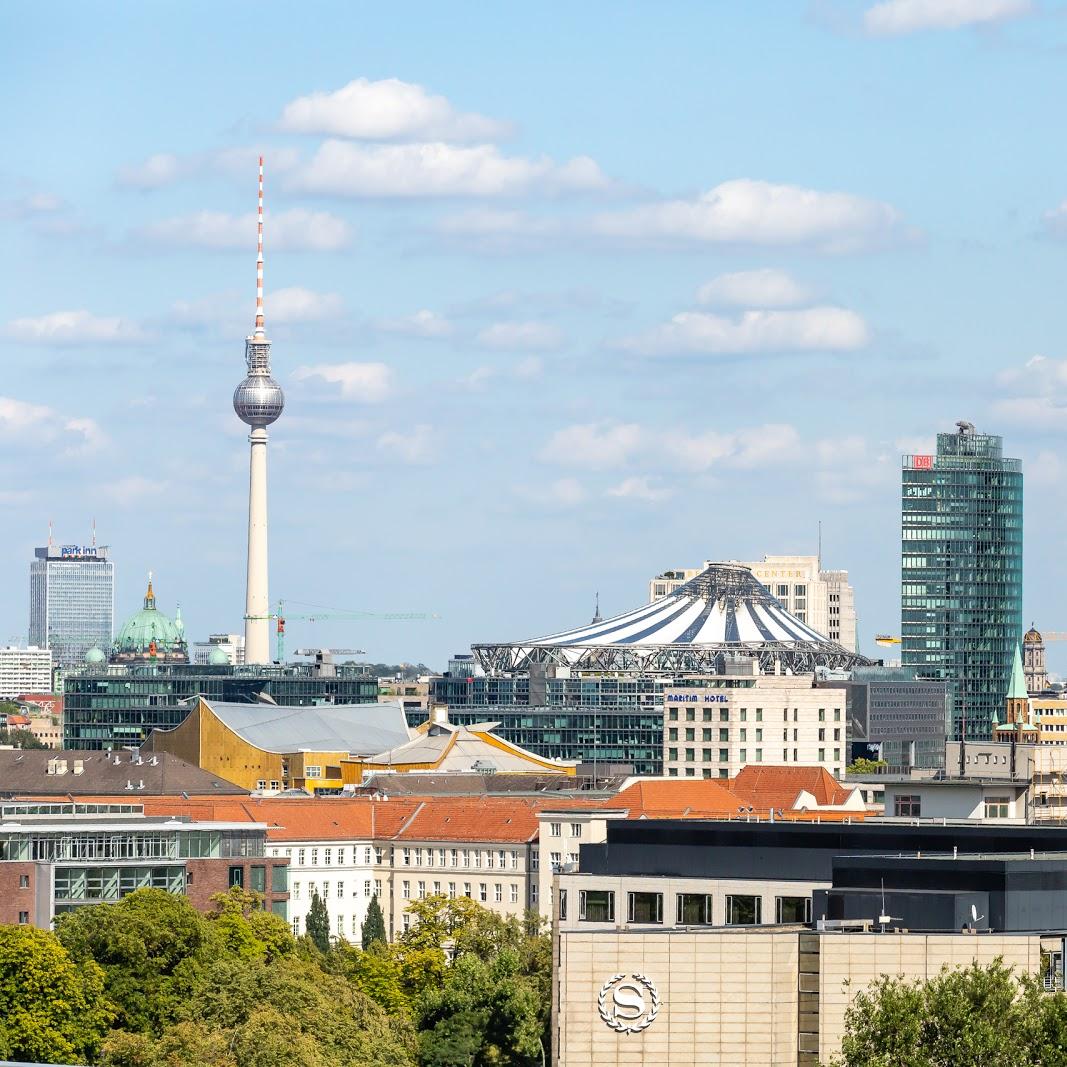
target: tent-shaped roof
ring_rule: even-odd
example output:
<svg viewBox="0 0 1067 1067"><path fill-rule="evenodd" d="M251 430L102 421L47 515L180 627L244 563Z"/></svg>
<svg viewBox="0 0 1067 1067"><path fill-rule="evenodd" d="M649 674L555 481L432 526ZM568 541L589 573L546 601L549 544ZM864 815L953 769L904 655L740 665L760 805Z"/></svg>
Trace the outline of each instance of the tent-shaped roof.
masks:
<svg viewBox="0 0 1067 1067"><path fill-rule="evenodd" d="M493 671L522 670L536 663L605 669L715 670L717 657L729 653L761 658L764 670L777 658L783 667L796 671L811 671L815 666L846 667L865 661L806 625L787 611L753 575L749 568L735 564L714 564L667 596L612 618L525 642L505 645L474 645L474 650L485 669Z"/></svg>
<svg viewBox="0 0 1067 1067"><path fill-rule="evenodd" d="M412 740L375 756L366 762L382 769L415 767L442 772L457 772L475 770L499 772L541 772L549 770L573 774L576 764L560 760L547 760L496 736L494 732L499 723L487 722L465 726L442 722L433 722L420 729Z"/></svg>
<svg viewBox="0 0 1067 1067"><path fill-rule="evenodd" d="M305 750L316 752L342 752L364 756L405 743L410 737L403 708L399 701L379 703L284 706L258 703L250 704L204 700L220 721L250 745L268 752L287 753Z"/></svg>

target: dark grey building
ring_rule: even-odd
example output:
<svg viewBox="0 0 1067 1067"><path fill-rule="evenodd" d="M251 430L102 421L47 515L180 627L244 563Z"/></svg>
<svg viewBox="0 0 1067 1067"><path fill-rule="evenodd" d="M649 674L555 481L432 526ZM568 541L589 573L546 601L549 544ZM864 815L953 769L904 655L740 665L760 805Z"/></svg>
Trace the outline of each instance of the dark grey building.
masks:
<svg viewBox="0 0 1067 1067"><path fill-rule="evenodd" d="M154 728L170 729L180 724L189 712L191 699L199 694L210 700L231 703L272 702L281 705L377 703L377 679L366 674L361 664L318 664L252 665L147 664L88 668L65 679L64 747L70 749L107 749L141 745Z"/></svg>
<svg viewBox="0 0 1067 1067"><path fill-rule="evenodd" d="M948 681L953 690L951 736L968 740L989 740L994 716L1001 712L1009 682L1014 654L1022 635L1023 480L1020 460L1004 457L1001 437L977 433L972 424L960 421L956 433L937 434L936 455L904 455L902 464L901 617L902 665L916 669L919 677Z"/></svg>
<svg viewBox="0 0 1067 1067"><path fill-rule="evenodd" d="M945 746L951 718L951 688L945 680L918 679L913 668L856 667L847 681L827 680L817 684L846 688L847 716L852 759L859 757L885 760L888 773L902 774L913 768L942 769L945 763Z"/></svg>

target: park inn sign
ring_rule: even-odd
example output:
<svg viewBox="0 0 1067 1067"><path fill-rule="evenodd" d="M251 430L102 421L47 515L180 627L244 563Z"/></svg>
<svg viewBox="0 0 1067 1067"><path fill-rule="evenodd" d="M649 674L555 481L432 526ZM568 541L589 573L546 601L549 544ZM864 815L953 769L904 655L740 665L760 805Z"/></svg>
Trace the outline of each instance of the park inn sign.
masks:
<svg viewBox="0 0 1067 1067"><path fill-rule="evenodd" d="M597 1000L597 1009L600 1017L608 1027L620 1033L629 1034L639 1033L649 1027L658 1015L661 1003L657 988L652 980L643 974L635 972L628 974L624 972L608 978L600 990Z"/></svg>

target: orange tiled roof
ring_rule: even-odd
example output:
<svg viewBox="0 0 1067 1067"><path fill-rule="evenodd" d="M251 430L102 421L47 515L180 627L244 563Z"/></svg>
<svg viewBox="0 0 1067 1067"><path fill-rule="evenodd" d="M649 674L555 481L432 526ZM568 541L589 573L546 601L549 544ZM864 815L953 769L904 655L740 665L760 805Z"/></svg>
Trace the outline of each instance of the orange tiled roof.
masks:
<svg viewBox="0 0 1067 1067"><path fill-rule="evenodd" d="M718 781L707 779L683 779L653 779L637 782L618 793L605 807L628 808L630 818L654 818L667 817L690 818L727 816L736 814L740 805L739 798Z"/></svg>
<svg viewBox="0 0 1067 1067"><path fill-rule="evenodd" d="M845 803L853 791L843 786L824 768L816 766L746 765L730 783L730 790L747 804L764 809L771 807L785 811L792 808L801 790L812 794L819 805L837 805Z"/></svg>
<svg viewBox="0 0 1067 1067"><path fill-rule="evenodd" d="M533 842L538 835L538 813L543 810L560 810L589 804L555 798L509 797L466 797L444 798L427 798L396 836L400 840Z"/></svg>

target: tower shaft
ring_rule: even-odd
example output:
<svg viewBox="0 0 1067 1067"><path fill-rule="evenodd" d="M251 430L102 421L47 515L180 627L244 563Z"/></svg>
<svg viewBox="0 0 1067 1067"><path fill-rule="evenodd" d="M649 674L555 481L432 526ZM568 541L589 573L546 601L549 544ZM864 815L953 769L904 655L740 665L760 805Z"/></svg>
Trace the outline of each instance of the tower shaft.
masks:
<svg viewBox="0 0 1067 1067"><path fill-rule="evenodd" d="M270 663L269 630L267 492L267 433L264 427L256 427L249 434L250 451L249 509L248 524L245 624L245 663Z"/></svg>

